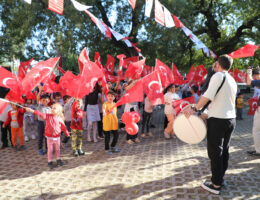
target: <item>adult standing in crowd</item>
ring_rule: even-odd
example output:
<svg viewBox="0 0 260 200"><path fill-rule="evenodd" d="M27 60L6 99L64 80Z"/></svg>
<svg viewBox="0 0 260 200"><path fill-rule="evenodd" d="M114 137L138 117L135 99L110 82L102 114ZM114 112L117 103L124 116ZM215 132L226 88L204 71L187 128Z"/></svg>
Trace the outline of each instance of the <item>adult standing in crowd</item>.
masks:
<svg viewBox="0 0 260 200"><path fill-rule="evenodd" d="M253 135L254 146L255 150L249 151L247 151L248 154L254 156L260 156L260 123L259 125L260 119L260 106L258 106L258 108L255 113L254 117L252 133ZM254 96L252 97L258 97L260 103L260 71L259 67L253 70L253 78L252 76L250 72L248 75L247 81L249 86L250 85L254 87ZM254 81L252 81L252 79L256 80Z"/></svg>
<svg viewBox="0 0 260 200"><path fill-rule="evenodd" d="M210 192L215 194L219 194L222 186L224 185L224 176L226 171L228 167L229 153L229 147L231 136L234 131L236 123L236 115L235 102L237 90L237 85L235 81L228 71L232 65L233 61L231 57L227 55L221 55L218 59L214 65L213 64L215 73L211 78L207 89L197 104L184 110L184 114L188 117L195 112L199 110L209 101L211 101L208 109L207 130L207 150L211 165L211 171L212 173L211 182L202 182L201 186L206 190ZM220 87L219 93L217 92ZM223 83L221 88L222 81Z"/></svg>

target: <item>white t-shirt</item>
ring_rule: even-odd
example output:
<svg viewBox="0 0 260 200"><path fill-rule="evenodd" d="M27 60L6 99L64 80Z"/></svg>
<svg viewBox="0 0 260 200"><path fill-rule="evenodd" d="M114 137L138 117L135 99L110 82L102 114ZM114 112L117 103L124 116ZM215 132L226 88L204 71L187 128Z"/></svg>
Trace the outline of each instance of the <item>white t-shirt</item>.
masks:
<svg viewBox="0 0 260 200"><path fill-rule="evenodd" d="M180 99L178 94L169 92L167 92L164 96L165 105L164 112L166 114L176 114L175 109L173 107L173 101L178 100Z"/></svg>
<svg viewBox="0 0 260 200"><path fill-rule="evenodd" d="M208 110L208 114L209 118L211 117L225 119L231 119L236 117L235 102L237 90L237 85L235 81L231 75L226 71L221 72L218 72L214 74L211 78L207 91L202 95L212 101L209 106ZM226 79L222 87L216 96L217 91L222 82L224 77L224 73L225 73L226 77Z"/></svg>

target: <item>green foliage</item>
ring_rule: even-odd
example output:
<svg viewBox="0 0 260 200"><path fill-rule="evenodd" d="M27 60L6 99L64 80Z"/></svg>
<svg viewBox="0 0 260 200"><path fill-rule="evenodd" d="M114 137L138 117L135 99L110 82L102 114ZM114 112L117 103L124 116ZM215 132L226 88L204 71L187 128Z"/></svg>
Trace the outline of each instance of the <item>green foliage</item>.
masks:
<svg viewBox="0 0 260 200"><path fill-rule="evenodd" d="M42 60L50 57L62 55L64 68L74 71L78 71L77 56L83 47L87 47L91 59L94 58L95 51L99 51L101 55L103 65L106 61L106 55L110 54L114 56L123 53L128 56L132 56L136 54L135 50L127 48L123 42L107 38L101 33L85 12L80 12L75 9L70 1L65 1L64 15L60 16L48 10L48 0L34 0L30 5L21 0L2 0L0 4L0 62L13 59L13 57L23 60L27 60L33 57L37 60ZM179 69L186 72L192 65L196 66L202 64L209 66L214 60L203 55L202 50L196 50L194 45L180 28L173 28L169 29L158 24L154 20L154 9L152 10L151 19L144 16L145 0L137 0L136 10L133 11L127 0L115 1L117 0L87 0L89 1L77 0L83 4L91 5L94 7L90 11L96 16L101 19L115 30L127 37L128 36L133 43L138 43L138 47L142 50L142 54L146 57L146 63L151 66L154 66L156 57L170 66L173 61ZM212 50L218 55L231 52L243 46L249 41L258 44L260 43L259 22L260 1L248 0L249 1L239 0L161 0L160 2L172 13L179 17L183 24L192 31ZM234 64L240 68L244 68L248 65L259 65L260 59L259 49L254 57L235 60Z"/></svg>

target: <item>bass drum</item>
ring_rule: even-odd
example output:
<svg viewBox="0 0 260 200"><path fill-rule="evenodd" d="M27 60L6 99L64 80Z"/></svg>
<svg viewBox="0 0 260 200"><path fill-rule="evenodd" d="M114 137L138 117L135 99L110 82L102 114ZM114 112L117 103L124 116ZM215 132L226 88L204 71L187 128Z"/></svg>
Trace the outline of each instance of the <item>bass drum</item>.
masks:
<svg viewBox="0 0 260 200"><path fill-rule="evenodd" d="M197 144L201 142L206 136L207 131L206 126L202 119L199 117L195 115L192 115L188 118L186 118L184 114L179 114L174 121L173 128L176 135L180 140L186 143L191 144Z"/></svg>

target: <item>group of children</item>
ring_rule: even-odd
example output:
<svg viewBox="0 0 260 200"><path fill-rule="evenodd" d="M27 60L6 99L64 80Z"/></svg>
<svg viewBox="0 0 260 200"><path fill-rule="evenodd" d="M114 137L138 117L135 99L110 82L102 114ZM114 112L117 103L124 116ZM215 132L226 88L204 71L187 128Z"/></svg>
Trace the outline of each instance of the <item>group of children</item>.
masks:
<svg viewBox="0 0 260 200"><path fill-rule="evenodd" d="M29 99L25 99L25 104L21 107L11 103L11 109L8 105L5 110L0 116L3 148L8 147L8 141L7 137L8 127L10 127L11 137L11 143L15 151L25 150L24 141L34 140L38 135L38 154L43 155L47 153L48 157L48 165L51 169L54 167L52 155L55 148L57 165L61 166L64 164L60 158L60 142L66 143L71 137L72 152L74 156L80 156L85 154L82 148L83 127L85 116L88 120L88 141L96 142L104 137L105 149L110 155L120 151L116 146L119 136L118 132L119 126L119 121L117 117L117 108L113 106L115 105L116 92L120 89L122 94L130 88L133 83L132 80L115 89L111 84L109 92L105 95L100 83L96 84L94 91L85 97L85 108L83 111L83 103L82 99L75 99L66 95L62 97L59 93L55 93L53 97L43 92L43 87L39 86L36 101L37 105L33 103L35 100ZM165 138L169 138L173 135L172 124L176 114L173 107L172 101L182 98L178 93L179 91L172 84L166 89L165 100L165 113L167 117L168 124L165 130ZM150 130L150 123L154 107L146 96L145 96L141 134L142 138L154 136ZM140 112L138 103L125 104L124 109L125 112L134 110ZM137 134L133 136L128 134L125 141L129 144L140 142ZM17 134L19 138L20 147L18 149L17 140ZM186 91L186 88L182 88L181 95ZM112 143L110 145L110 136L113 135ZM61 142L61 135L64 135ZM98 137L96 134L98 128ZM93 140L90 139L92 135ZM86 116L84 111L86 111Z"/></svg>

